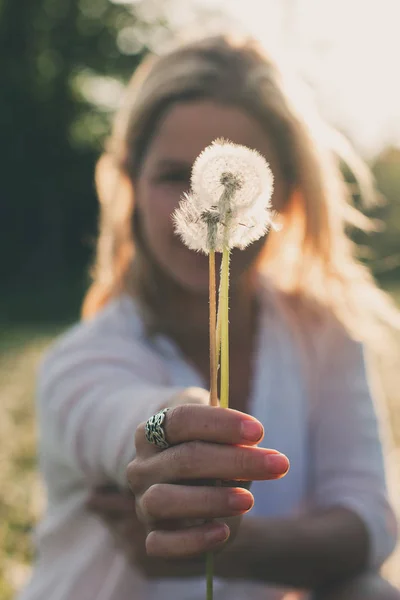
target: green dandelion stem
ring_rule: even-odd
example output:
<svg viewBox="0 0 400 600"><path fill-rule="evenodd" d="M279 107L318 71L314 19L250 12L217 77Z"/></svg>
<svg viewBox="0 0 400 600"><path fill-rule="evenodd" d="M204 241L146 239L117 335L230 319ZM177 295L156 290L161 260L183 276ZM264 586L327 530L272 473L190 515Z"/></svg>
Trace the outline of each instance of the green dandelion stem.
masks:
<svg viewBox="0 0 400 600"><path fill-rule="evenodd" d="M209 328L210 358L210 406L218 406L218 391L217 386L219 353L217 351L217 342L216 338L217 332L217 327L216 323L217 319L216 314L216 284L215 261L215 251L210 249L209 256Z"/></svg>
<svg viewBox="0 0 400 600"><path fill-rule="evenodd" d="M213 552L208 552L206 555L206 600L213 600L213 561L214 563L213 556Z"/></svg>
<svg viewBox="0 0 400 600"><path fill-rule="evenodd" d="M229 268L230 252L228 246L223 249L221 272L220 294L219 303L220 324L221 332L221 371L220 394L220 403L221 407L228 408L229 404Z"/></svg>
<svg viewBox="0 0 400 600"><path fill-rule="evenodd" d="M221 318L220 305L218 308L217 318L216 331L216 346L217 370L218 368L220 359L221 341Z"/></svg>

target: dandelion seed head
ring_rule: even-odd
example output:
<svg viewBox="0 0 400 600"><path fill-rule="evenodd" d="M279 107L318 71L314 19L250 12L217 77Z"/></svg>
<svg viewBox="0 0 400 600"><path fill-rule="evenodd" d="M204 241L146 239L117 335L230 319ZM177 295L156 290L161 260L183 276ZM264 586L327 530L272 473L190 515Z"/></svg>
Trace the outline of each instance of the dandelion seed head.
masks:
<svg viewBox="0 0 400 600"><path fill-rule="evenodd" d="M271 209L271 197L273 189L273 175L266 161L260 154L243 146L236 145L224 140L217 140L199 155L194 164L192 172L192 193L184 195L178 208L173 215L175 230L188 248L208 254L211 249L222 252L225 247L230 249L237 247L242 249L266 234L270 227L276 228L274 221L274 215Z"/></svg>
<svg viewBox="0 0 400 600"><path fill-rule="evenodd" d="M174 212L172 216L175 230L183 242L189 249L201 252L208 253L210 249L209 245L208 232L209 224L205 211L201 208L197 198L192 195L184 194L179 206Z"/></svg>
<svg viewBox="0 0 400 600"><path fill-rule="evenodd" d="M205 210L200 213L200 217L207 225L211 225L213 224L215 225L219 223L221 219L221 215L220 212L217 207L212 207L209 209Z"/></svg>
<svg viewBox="0 0 400 600"><path fill-rule="evenodd" d="M232 209L249 207L257 203L263 204L269 208L273 189L273 175L265 159L257 152L246 147L235 144L222 139L218 139L205 149L196 160L193 166L191 181L193 191L200 200L204 208L209 207L218 203L224 190L235 192L232 198L231 205Z"/></svg>
<svg viewBox="0 0 400 600"><path fill-rule="evenodd" d="M237 191L243 187L243 179L238 175L228 171L221 174L220 181L226 190L227 189L233 193Z"/></svg>
<svg viewBox="0 0 400 600"><path fill-rule="evenodd" d="M222 221L220 212L216 210L203 210L197 198L191 195L185 195L173 215L175 231L180 237L185 245L192 250L208 254L211 249L221 253L226 244L231 249L235 247L243 249L266 234L270 228L277 228L274 221L273 214L267 209L261 209L257 206L250 209L233 211L230 216L228 237L226 234L226 223ZM209 226L214 227L211 231Z"/></svg>

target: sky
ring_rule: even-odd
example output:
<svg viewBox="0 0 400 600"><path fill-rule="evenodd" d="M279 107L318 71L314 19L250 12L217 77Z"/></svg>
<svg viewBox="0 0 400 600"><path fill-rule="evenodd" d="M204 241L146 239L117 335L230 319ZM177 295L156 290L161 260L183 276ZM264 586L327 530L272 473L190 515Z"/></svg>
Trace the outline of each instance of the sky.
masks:
<svg viewBox="0 0 400 600"><path fill-rule="evenodd" d="M400 0L109 0L115 3L135 5L149 21L163 13L165 19L181 30L191 22L198 9L219 9L236 19L242 29L252 34L268 49L281 56L311 85L317 105L328 121L347 134L360 152L367 158L373 159L387 146L400 146L400 82L398 62L400 58ZM134 54L144 43L142 31L129 28L120 32L120 51ZM108 93L102 81L95 95L116 98L114 81ZM160 47L165 43L161 30ZM90 84L93 91L93 79Z"/></svg>
<svg viewBox="0 0 400 600"><path fill-rule="evenodd" d="M364 155L372 157L389 145L400 145L400 81L398 63L400 56L400 0L191 0L192 4L221 8L238 19L244 29L248 30L268 48L285 56L313 87L317 103L321 111L328 120L346 132Z"/></svg>

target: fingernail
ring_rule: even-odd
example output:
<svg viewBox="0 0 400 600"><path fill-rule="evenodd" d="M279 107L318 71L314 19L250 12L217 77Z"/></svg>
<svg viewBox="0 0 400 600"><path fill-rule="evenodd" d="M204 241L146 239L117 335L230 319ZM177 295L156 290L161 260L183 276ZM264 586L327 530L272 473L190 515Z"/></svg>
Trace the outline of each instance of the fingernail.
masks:
<svg viewBox="0 0 400 600"><path fill-rule="evenodd" d="M254 500L251 494L243 492L239 492L237 491L229 496L228 503L230 508L235 511L243 511L250 510L254 504Z"/></svg>
<svg viewBox="0 0 400 600"><path fill-rule="evenodd" d="M229 527L225 524L221 527L215 528L215 525L206 532L205 533L205 538L208 543L212 544L216 543L225 542L228 538L230 534Z"/></svg>
<svg viewBox="0 0 400 600"><path fill-rule="evenodd" d="M264 459L267 468L270 473L276 475L284 475L288 471L289 467L289 462L286 456L278 453L279 454L270 454L266 455Z"/></svg>
<svg viewBox="0 0 400 600"><path fill-rule="evenodd" d="M241 425L241 432L242 438L246 440L255 442L260 440L263 434L263 428L261 424L257 421L249 420L244 420Z"/></svg>

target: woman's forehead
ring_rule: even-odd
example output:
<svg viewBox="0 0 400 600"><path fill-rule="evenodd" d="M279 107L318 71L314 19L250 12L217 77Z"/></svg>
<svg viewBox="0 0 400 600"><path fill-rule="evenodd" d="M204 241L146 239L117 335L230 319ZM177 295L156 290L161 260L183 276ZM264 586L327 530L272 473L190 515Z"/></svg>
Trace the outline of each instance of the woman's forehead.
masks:
<svg viewBox="0 0 400 600"><path fill-rule="evenodd" d="M227 106L210 101L193 102L176 104L169 110L161 121L156 134L152 141L149 151L151 162L156 161L186 162L192 164L202 150L217 138L224 138L234 143L244 145L259 151L270 162L274 162L275 154L267 134L260 126L258 121L239 108L232 106Z"/></svg>

